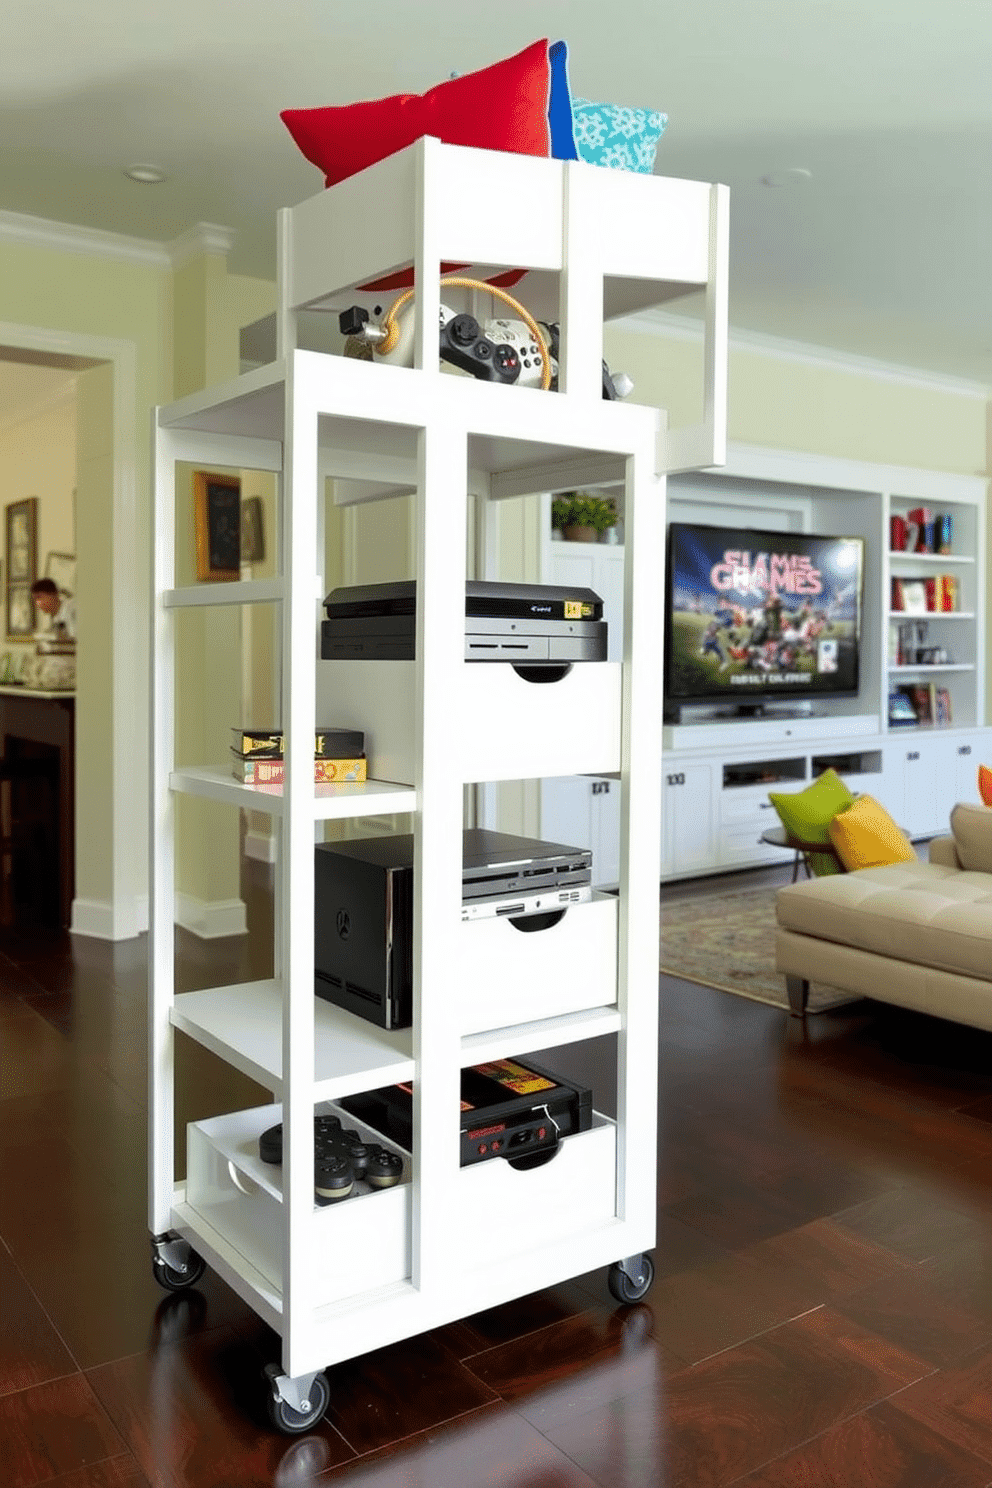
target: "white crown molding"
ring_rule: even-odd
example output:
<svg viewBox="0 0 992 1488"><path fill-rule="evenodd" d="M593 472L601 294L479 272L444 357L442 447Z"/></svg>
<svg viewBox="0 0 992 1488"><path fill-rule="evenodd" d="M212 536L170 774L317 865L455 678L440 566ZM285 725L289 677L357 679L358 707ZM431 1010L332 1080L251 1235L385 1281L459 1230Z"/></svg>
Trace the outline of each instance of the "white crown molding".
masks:
<svg viewBox="0 0 992 1488"><path fill-rule="evenodd" d="M735 352L748 352L803 365L864 376L924 390L987 401L992 393L992 385L927 371L861 355L763 333L730 328L729 349ZM674 340L701 343L703 338L703 322L660 310L648 310L613 322L617 329L633 331L642 334L662 335Z"/></svg>
<svg viewBox="0 0 992 1488"><path fill-rule="evenodd" d="M206 253L228 255L233 248L235 237L233 230L218 224L200 222L164 247L172 267L177 268L191 259Z"/></svg>
<svg viewBox="0 0 992 1488"><path fill-rule="evenodd" d="M176 268L198 255L205 253L228 254L234 245L234 232L219 224L198 223L168 244L6 211L0 211L0 242L11 242L31 247L99 257L119 262L127 262L158 268Z"/></svg>
<svg viewBox="0 0 992 1488"><path fill-rule="evenodd" d="M170 258L167 249L161 244L153 241L7 211L0 211L0 241L12 242L32 247L105 258L157 267L170 267Z"/></svg>

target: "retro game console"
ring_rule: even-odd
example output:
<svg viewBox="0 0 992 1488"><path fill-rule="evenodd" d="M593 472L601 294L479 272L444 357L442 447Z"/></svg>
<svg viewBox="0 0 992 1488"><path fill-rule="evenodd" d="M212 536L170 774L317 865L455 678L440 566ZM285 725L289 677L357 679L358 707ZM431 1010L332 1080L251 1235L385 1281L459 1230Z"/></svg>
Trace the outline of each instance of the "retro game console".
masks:
<svg viewBox="0 0 992 1488"><path fill-rule="evenodd" d="M460 1163L463 1167L500 1157L519 1168L536 1167L550 1160L557 1152L561 1138L590 1129L592 1122L592 1091L553 1073L528 1058L495 1060L461 1070L459 1127ZM413 1122L413 1088L407 1082L340 1099L340 1106L408 1152L412 1150Z"/></svg>

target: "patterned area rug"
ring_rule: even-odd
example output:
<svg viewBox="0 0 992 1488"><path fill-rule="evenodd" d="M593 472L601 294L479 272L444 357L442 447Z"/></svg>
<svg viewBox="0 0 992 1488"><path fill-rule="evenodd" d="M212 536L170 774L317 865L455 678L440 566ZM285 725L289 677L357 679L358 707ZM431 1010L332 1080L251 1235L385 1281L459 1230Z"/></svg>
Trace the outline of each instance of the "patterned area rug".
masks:
<svg viewBox="0 0 992 1488"><path fill-rule="evenodd" d="M661 971L678 977L778 1007L789 1008L784 977L775 972L774 959L776 887L770 887L694 897L661 904ZM857 999L837 989L813 983L810 990L809 1012L819 1012Z"/></svg>

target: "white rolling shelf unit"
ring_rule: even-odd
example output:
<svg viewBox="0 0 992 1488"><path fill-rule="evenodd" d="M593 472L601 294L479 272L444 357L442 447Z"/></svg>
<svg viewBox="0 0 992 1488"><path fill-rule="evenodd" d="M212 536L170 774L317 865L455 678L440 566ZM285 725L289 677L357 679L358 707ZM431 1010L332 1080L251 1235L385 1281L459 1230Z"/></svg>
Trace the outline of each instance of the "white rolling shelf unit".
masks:
<svg viewBox="0 0 992 1488"><path fill-rule="evenodd" d="M282 1362L268 1371L274 1424L292 1432L316 1423L326 1403L324 1366L606 1264L636 1287L655 1237L658 913L661 716L659 575L663 564L666 468L719 463L725 436L727 190L721 187L457 148L427 139L280 216L279 357L270 365L157 411L152 740L150 1227L166 1285L181 1285L203 1257L282 1337ZM605 476L624 484L627 536L622 661L577 666L559 682L535 687L502 664L467 666L462 658L467 504L563 488ZM506 921L460 922L463 786L562 773L615 773L624 784L618 893L572 909L549 935L515 935ZM390 1033L314 998L314 824L337 817L414 814L414 1026ZM175 767L175 614L186 605L260 603L280 605L286 789L246 788L217 766ZM184 793L272 814L277 828L275 970L272 980L174 993L175 802ZM323 478L342 502L417 492L417 661L367 664L350 683L347 663L314 662L323 586ZM461 1067L606 1034L618 1038L617 1115L563 1141L550 1164L523 1172L498 1159L460 1168L457 1121ZM473 275L518 265L532 268L518 294L535 315L561 319L564 351L558 395L439 374L436 344L441 260L471 263ZM282 573L275 581L175 587L175 468L179 460L276 471L282 475ZM601 399L602 313L614 314L705 288L708 302L705 423L669 439L661 412ZM414 1137L401 1184L325 1208L314 1207L312 1116L317 1105L398 1080L414 1081ZM298 350L296 312L351 304L356 286L412 263L418 280L415 368L406 369ZM174 1182L173 1045L177 1027L271 1091L275 1104L190 1126L186 1184ZM313 786L311 741L317 720L367 728L368 785ZM284 1164L276 1170L258 1161L257 1135L278 1119L284 1123ZM514 202L512 212L464 212L485 182L487 199Z"/></svg>

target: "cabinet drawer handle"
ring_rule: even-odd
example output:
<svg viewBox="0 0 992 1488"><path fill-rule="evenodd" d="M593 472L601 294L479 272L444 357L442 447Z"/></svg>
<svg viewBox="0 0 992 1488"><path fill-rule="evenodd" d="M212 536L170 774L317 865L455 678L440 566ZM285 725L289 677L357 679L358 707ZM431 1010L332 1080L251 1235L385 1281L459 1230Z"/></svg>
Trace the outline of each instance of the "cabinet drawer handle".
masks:
<svg viewBox="0 0 992 1488"><path fill-rule="evenodd" d="M909 751L906 755L907 761L913 761L918 760L920 756L918 751Z"/></svg>
<svg viewBox="0 0 992 1488"><path fill-rule="evenodd" d="M970 755L972 751L971 745L962 745L958 747L958 754L964 756Z"/></svg>
<svg viewBox="0 0 992 1488"><path fill-rule="evenodd" d="M677 786L685 784L685 776L684 772L667 774L666 781L669 786Z"/></svg>

